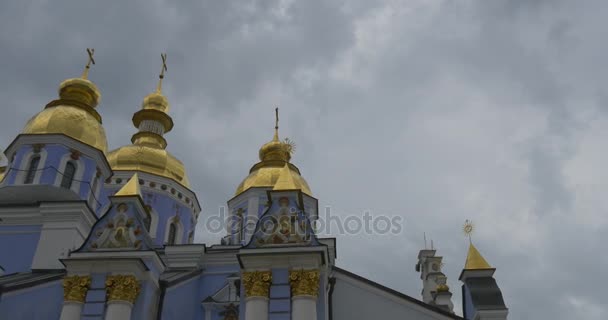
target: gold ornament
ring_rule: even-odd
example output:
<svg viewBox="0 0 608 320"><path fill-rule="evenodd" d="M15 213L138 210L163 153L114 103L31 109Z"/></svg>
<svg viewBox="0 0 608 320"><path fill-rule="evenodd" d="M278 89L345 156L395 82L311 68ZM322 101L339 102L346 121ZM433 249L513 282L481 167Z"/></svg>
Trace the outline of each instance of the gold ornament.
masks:
<svg viewBox="0 0 608 320"><path fill-rule="evenodd" d="M64 301L70 301L84 303L87 292L90 287L91 283L91 276L82 276L75 275L63 278Z"/></svg>
<svg viewBox="0 0 608 320"><path fill-rule="evenodd" d="M319 286L320 274L319 270L291 270L289 276L290 283L291 287L291 295L296 296L307 295L316 297L318 294Z"/></svg>
<svg viewBox="0 0 608 320"><path fill-rule="evenodd" d="M254 271L250 272L244 272L242 278L245 290L246 297L268 297L272 276L270 271Z"/></svg>
<svg viewBox="0 0 608 320"><path fill-rule="evenodd" d="M106 295L107 301L125 301L129 302L133 304L135 301L141 289L138 281L136 277L132 275L109 275L106 279L105 286L106 284Z"/></svg>

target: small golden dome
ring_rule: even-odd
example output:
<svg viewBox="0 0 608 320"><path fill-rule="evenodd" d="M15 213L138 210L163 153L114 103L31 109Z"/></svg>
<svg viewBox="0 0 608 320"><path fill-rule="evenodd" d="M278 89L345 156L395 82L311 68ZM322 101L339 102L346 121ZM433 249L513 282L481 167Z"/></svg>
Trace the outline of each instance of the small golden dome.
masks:
<svg viewBox="0 0 608 320"><path fill-rule="evenodd" d="M98 105L101 96L98 89L91 81L80 78L74 78L63 81L59 89L59 99L50 102L44 109L29 120L21 133L28 134L64 134L100 150L105 153L107 150L107 143L105 131L102 125L101 117L94 108Z"/></svg>
<svg viewBox="0 0 608 320"><path fill-rule="evenodd" d="M162 81L166 67L166 54L161 54L163 65L159 79L157 90L143 98L142 109L135 113L132 119L134 126L140 130L131 137L132 145L127 145L112 151L107 155L107 159L112 169L116 171L141 171L169 178L189 188L189 183L183 163L165 150L167 143L163 136L173 128L173 121L168 114L169 108L169 103L166 97L161 93Z"/></svg>
<svg viewBox="0 0 608 320"><path fill-rule="evenodd" d="M270 160L268 161L263 161L258 163L251 168L250 173L239 185L236 190L235 197L252 187L266 187L273 188L277 182L285 165L288 165L296 189L301 189L303 193L313 196L306 180L301 176L298 168L293 164L278 160Z"/></svg>
<svg viewBox="0 0 608 320"><path fill-rule="evenodd" d="M301 176L298 168L289 162L293 151L293 145L287 141L280 141L278 135L278 124L275 128L275 133L273 139L261 147L259 151L259 157L261 161L253 166L250 170L250 174L240 183L236 190L235 197L253 187L264 187L275 188L279 179L283 173L283 180L287 180L290 189L301 189L303 193L313 196L306 180ZM292 177L284 176L289 173Z"/></svg>
<svg viewBox="0 0 608 320"><path fill-rule="evenodd" d="M107 159L112 169L116 171L141 171L169 178L174 180L188 188L189 186L189 181L187 177L183 163L164 149L143 145L136 145L135 144L121 147L108 153Z"/></svg>

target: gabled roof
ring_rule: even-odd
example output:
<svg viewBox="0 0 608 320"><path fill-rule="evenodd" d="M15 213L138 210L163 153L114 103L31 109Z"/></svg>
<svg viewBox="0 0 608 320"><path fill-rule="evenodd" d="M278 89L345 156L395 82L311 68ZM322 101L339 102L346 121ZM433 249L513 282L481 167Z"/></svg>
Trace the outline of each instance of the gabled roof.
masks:
<svg viewBox="0 0 608 320"><path fill-rule="evenodd" d="M408 302L416 304L429 310L450 318L460 320L466 320L461 317L447 311L436 306L430 305L423 302L419 300L405 294L395 290L384 286L378 283L335 266L334 265L333 271L362 282L366 284L374 287L386 293L394 296L397 298L402 299Z"/></svg>

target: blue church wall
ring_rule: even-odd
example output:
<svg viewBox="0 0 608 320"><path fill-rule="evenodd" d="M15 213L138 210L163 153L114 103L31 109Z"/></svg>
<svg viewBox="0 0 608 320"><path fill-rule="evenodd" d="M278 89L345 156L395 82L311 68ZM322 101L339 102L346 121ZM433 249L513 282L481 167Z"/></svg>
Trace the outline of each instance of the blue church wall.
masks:
<svg viewBox="0 0 608 320"><path fill-rule="evenodd" d="M4 269L6 274L28 271L30 270L33 258L40 238L41 225L30 225L28 226L0 226L0 264Z"/></svg>
<svg viewBox="0 0 608 320"><path fill-rule="evenodd" d="M132 313L132 319L155 319L156 315L156 311L158 298L158 290L153 283L149 281L145 281L142 285L142 289L134 305ZM186 297L182 296L182 300L187 300ZM192 319L190 318L184 318L187 319Z"/></svg>
<svg viewBox="0 0 608 320"><path fill-rule="evenodd" d="M40 177L37 184L51 185L55 185L61 178L56 177L64 172L64 167L63 159L70 156L72 152L71 149L59 144L48 144L40 149L41 161L38 166L38 174ZM92 186L93 179L97 172L97 163L91 158L82 155L76 160L77 164L85 168L77 168L82 171L82 175L77 175L74 179L80 181L78 189L76 191L82 200L88 200ZM34 147L27 145L20 148L16 153L15 159L11 164L11 169L7 177L7 185L21 184L23 181L17 181L19 176L23 177L25 172L20 170L27 170L28 164L22 162L29 160ZM97 208L99 207L98 203L93 205ZM96 195L98 202L101 197ZM100 177L101 181L104 177Z"/></svg>
<svg viewBox="0 0 608 320"><path fill-rule="evenodd" d="M59 319L63 301L63 289L61 281L55 281L37 287L29 288L13 292L6 293L0 296L0 315L2 319L21 320L38 320Z"/></svg>
<svg viewBox="0 0 608 320"><path fill-rule="evenodd" d="M105 312L106 304L106 300L105 281L107 274L91 274L91 284L86 296L84 305L82 313L83 319L90 320L94 319L97 320L102 320Z"/></svg>
<svg viewBox="0 0 608 320"><path fill-rule="evenodd" d="M199 291L199 285L201 276L186 280L182 283L178 284L173 287L167 288L165 293L161 319L202 319L201 311L201 301Z"/></svg>

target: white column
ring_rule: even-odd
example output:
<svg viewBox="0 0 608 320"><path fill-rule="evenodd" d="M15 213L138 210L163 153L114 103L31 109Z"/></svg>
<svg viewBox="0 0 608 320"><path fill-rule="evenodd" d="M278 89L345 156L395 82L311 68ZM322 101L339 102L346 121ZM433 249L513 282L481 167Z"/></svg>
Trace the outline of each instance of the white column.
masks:
<svg viewBox="0 0 608 320"><path fill-rule="evenodd" d="M317 320L317 297L313 296L303 295L298 296L294 296L292 299L292 320Z"/></svg>
<svg viewBox="0 0 608 320"><path fill-rule="evenodd" d="M269 299L265 297L254 296L246 298L246 305L245 320L268 320L268 309Z"/></svg>
<svg viewBox="0 0 608 320"><path fill-rule="evenodd" d="M133 305L130 302L126 301L115 300L107 302L107 307L105 319L108 320L131 320L131 313Z"/></svg>
<svg viewBox="0 0 608 320"><path fill-rule="evenodd" d="M84 304L80 302L72 301L65 301L63 305L61 313L60 320L80 320L83 307Z"/></svg>

